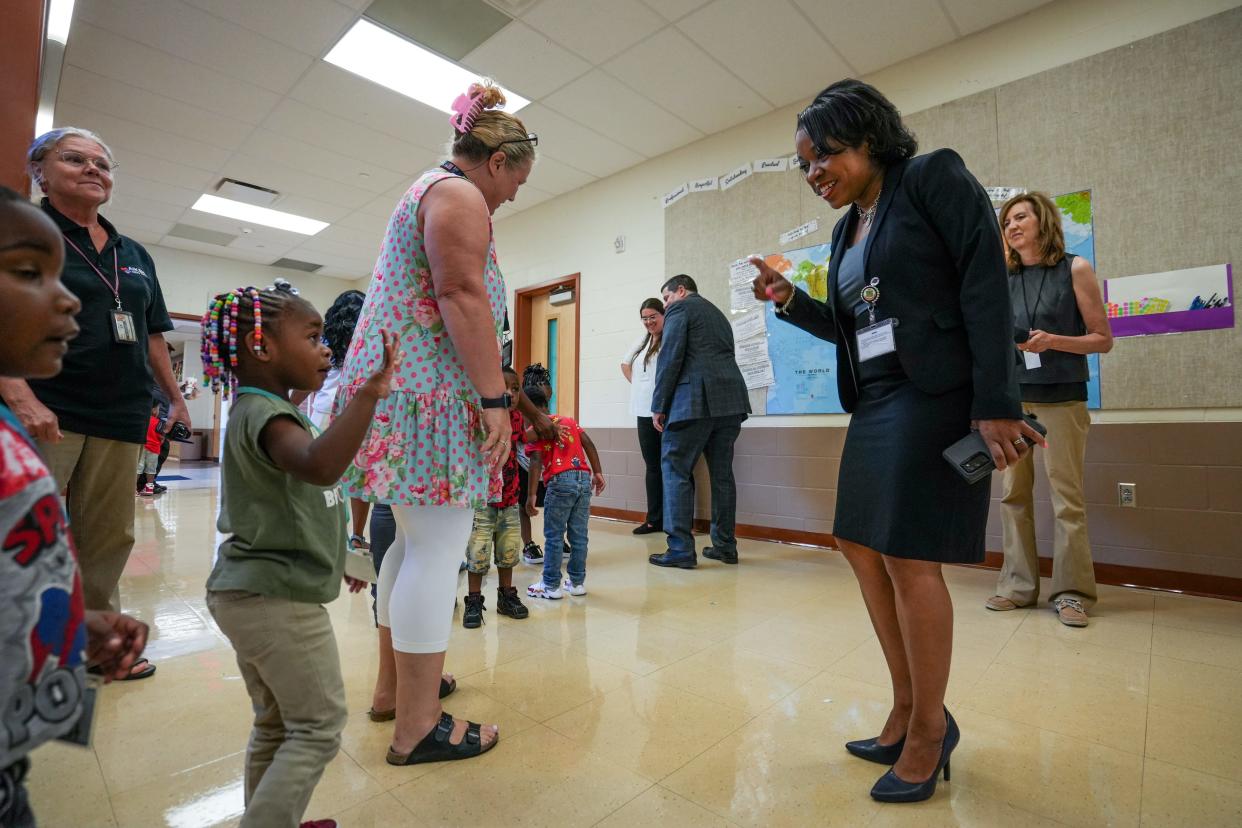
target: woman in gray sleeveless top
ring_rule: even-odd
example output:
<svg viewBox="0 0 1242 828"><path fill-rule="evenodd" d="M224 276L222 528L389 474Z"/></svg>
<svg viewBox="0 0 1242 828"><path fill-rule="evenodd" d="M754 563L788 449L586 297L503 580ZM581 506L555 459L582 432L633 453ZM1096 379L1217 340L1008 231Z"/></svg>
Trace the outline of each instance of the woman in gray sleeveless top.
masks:
<svg viewBox="0 0 1242 828"><path fill-rule="evenodd" d="M1080 628L1087 625L1087 611L1096 601L1096 586L1087 529L1083 487L1083 466L1089 419L1086 404L1087 354L1110 351L1113 339L1094 272L1088 260L1066 253L1059 210L1046 194L1033 192L1011 198L1000 210L1001 231L1008 248L1009 284L1020 361L1019 378L1023 406L1048 428L1048 447L1044 454L1055 518L1052 583L1049 598L1062 623ZM1002 510L1004 562L995 596L986 601L988 609L1005 611L1037 604L1040 591L1033 498L1034 478L1033 453L1028 453L1004 472Z"/></svg>

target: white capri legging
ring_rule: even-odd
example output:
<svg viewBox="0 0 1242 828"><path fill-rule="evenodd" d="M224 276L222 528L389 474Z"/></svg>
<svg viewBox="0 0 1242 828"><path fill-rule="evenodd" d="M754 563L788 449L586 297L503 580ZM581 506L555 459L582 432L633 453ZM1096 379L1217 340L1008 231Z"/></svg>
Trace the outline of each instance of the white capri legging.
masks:
<svg viewBox="0 0 1242 828"><path fill-rule="evenodd" d="M395 538L384 557L378 577L377 612L379 625L391 628L393 650L408 653L438 653L446 650L450 636L458 570L472 530L474 513L471 509L446 506L410 506L392 505L396 528Z"/></svg>

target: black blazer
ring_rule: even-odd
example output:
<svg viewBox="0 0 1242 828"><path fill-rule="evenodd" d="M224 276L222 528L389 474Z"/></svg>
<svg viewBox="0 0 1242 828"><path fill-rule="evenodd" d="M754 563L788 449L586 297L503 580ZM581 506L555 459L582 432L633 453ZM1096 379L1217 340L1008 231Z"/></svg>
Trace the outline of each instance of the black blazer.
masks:
<svg viewBox="0 0 1242 828"><path fill-rule="evenodd" d="M1019 418L1021 411L1013 348L1013 324L1003 252L996 215L985 192L955 152L944 148L894 165L886 171L879 206L864 245L864 278L880 277L876 319L897 318L895 333L898 357L907 376L919 390L936 395L970 384L973 388L972 419ZM853 208L834 226L827 302L818 302L799 289L782 318L818 337L837 344L837 379L840 398L846 411L853 411L858 399L854 297L839 297L838 272L846 241L854 231L857 215Z"/></svg>
<svg viewBox="0 0 1242 828"><path fill-rule="evenodd" d="M727 317L709 301L695 292L666 309L652 402L652 413L666 414L669 424L702 418L747 415L750 411L749 399L744 380L736 363L732 327Z"/></svg>

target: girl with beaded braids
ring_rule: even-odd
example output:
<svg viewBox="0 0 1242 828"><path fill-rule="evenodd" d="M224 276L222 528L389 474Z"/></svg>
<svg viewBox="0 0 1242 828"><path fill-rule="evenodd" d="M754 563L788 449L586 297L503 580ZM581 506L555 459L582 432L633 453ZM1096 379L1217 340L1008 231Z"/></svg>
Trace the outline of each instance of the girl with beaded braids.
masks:
<svg viewBox="0 0 1242 828"><path fill-rule="evenodd" d="M360 446L380 401L390 394L397 341L380 330L377 366L323 433L288 400L292 390L318 390L330 369L330 350L323 342L323 319L284 282L266 289L242 288L215 296L202 322L205 375L215 392L227 387L234 396L223 452L219 530L224 538L207 583L207 606L233 646L255 713L247 757L244 824L298 825L324 768L336 753L347 712L336 642L325 604L337 598L343 576L353 593L366 585L343 575L346 546L346 515L339 480Z"/></svg>

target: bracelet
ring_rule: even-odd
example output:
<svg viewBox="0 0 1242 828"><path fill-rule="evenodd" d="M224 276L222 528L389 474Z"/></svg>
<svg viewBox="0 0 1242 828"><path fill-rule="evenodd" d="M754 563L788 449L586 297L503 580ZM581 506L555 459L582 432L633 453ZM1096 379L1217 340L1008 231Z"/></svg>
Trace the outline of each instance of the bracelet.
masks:
<svg viewBox="0 0 1242 828"><path fill-rule="evenodd" d="M797 294L797 288L793 289L789 298L784 303L777 305L776 312L782 315L787 315L788 310Z"/></svg>

